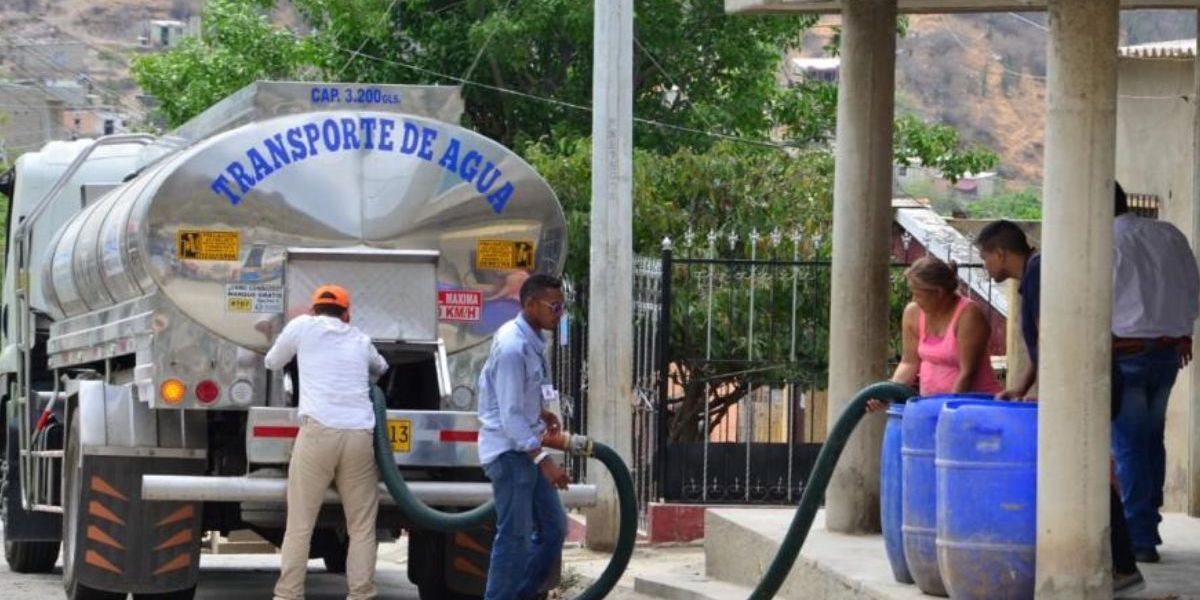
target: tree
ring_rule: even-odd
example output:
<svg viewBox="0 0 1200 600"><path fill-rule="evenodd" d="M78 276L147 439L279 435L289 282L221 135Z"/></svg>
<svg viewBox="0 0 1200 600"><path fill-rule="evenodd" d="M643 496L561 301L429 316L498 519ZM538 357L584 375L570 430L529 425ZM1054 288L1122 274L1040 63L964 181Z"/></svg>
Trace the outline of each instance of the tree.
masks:
<svg viewBox="0 0 1200 600"><path fill-rule="evenodd" d="M268 20L264 11L274 3L269 0L213 0L205 6L201 38L187 38L176 48L165 52L140 56L133 60L132 73L143 89L159 100L158 111L172 127L180 125L233 92L257 80L301 78L312 62L310 43L274 25Z"/></svg>
<svg viewBox="0 0 1200 600"><path fill-rule="evenodd" d="M140 59L135 74L146 89L157 96L174 126L258 77L312 77L338 82L465 83L466 125L513 148L533 164L559 194L571 233L567 272L578 281L587 281L591 160L592 2L559 0L291 0L310 32L302 36L271 25L265 18L269 0L215 0L205 11L206 38L155 58ZM830 229L837 87L828 83L806 82L789 89L778 84L781 56L798 45L813 16L757 17L725 14L723 0L639 0L635 27L634 72L635 151L634 162L634 245L639 253L656 254L663 236L679 236L689 225L695 232L795 229L803 233L806 254L824 252L812 243ZM674 375L687 394L673 400L672 434L677 440L699 435L704 414L721 416L747 392L750 380L740 370L695 360L698 340L681 327L673 328L671 352L680 359ZM897 157L943 170L950 178L994 164L995 156L981 149L961 150L955 130L904 117L897 124ZM756 337L755 356L786 357L790 365L772 374L824 379L826 298L816 295L804 312L812 321L811 353L792 359L779 335ZM679 319L694 319L704 300L684 291L671 298ZM747 340L731 334L719 341L724 352L748 353ZM781 298L783 287L768 287L759 303ZM828 289L827 274L812 276L810 284Z"/></svg>
<svg viewBox="0 0 1200 600"><path fill-rule="evenodd" d="M1026 189L1019 191L1005 191L994 196L976 201L967 205L967 211L972 218L981 219L996 219L1001 218L1019 220L1040 220L1042 212L1040 196L1036 189Z"/></svg>

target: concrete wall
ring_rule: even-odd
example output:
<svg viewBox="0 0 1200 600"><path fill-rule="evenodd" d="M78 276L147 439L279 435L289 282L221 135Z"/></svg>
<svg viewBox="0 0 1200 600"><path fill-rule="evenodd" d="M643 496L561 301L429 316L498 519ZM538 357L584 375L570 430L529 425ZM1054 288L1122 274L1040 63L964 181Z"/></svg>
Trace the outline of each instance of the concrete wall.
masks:
<svg viewBox="0 0 1200 600"><path fill-rule="evenodd" d="M30 86L0 83L0 145L8 161L12 161L23 152L40 147L47 141L61 138L62 131L61 125L63 106L60 101L52 99L41 89Z"/></svg>
<svg viewBox="0 0 1200 600"><path fill-rule="evenodd" d="M1117 145L1116 176L1128 193L1156 194L1160 202L1160 218L1170 221L1190 237L1192 228L1193 142L1195 102L1188 102L1193 92L1193 60L1121 58L1119 62ZM1167 467L1165 509L1169 511L1185 511L1188 505L1189 475L1189 427L1192 411L1198 407L1189 369L1180 372L1169 404L1167 420Z"/></svg>

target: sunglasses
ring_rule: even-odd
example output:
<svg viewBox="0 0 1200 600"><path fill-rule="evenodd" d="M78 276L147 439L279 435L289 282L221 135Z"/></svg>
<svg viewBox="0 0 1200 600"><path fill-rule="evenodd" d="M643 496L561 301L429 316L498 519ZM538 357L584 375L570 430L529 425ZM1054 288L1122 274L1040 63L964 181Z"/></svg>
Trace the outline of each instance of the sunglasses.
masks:
<svg viewBox="0 0 1200 600"><path fill-rule="evenodd" d="M543 304L548 307L553 314L558 315L562 314L565 307L563 302L550 302L542 300L538 300Z"/></svg>

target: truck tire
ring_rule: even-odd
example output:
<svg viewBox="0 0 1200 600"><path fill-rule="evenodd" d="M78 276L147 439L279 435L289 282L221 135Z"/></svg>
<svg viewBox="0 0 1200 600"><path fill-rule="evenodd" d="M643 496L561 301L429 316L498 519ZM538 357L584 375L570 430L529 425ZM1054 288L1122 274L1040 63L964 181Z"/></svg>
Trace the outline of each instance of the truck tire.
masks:
<svg viewBox="0 0 1200 600"><path fill-rule="evenodd" d="M57 561L60 546L58 542L8 541L4 542L4 557L12 571L19 573L48 573L52 571Z"/></svg>
<svg viewBox="0 0 1200 600"><path fill-rule="evenodd" d="M170 592L160 593L138 594L133 595L133 600L193 600L195 595L196 586L187 589Z"/></svg>
<svg viewBox="0 0 1200 600"><path fill-rule="evenodd" d="M74 559L75 544L78 539L79 527L83 520L79 510L82 493L81 471L82 461L79 437L78 412L72 411L64 458L63 519L63 579L67 600L125 600L127 594L94 589L80 583Z"/></svg>
<svg viewBox="0 0 1200 600"><path fill-rule="evenodd" d="M12 571L19 573L48 573L52 571L57 561L60 543L56 541L13 541L6 538L4 542L4 557ZM18 485L16 469L12 466L8 458L11 453L7 451L8 440L6 433L8 429L7 424L0 424L0 450L6 451L0 457L0 521L5 531L13 531L9 524L11 519L21 517L10 513L8 498L10 493L19 491L11 488ZM18 508L19 512L25 513Z"/></svg>
<svg viewBox="0 0 1200 600"><path fill-rule="evenodd" d="M418 586L420 600L480 600L482 595L463 593L449 589L446 565L447 557L445 541L447 534L427 531L409 531L409 579Z"/></svg>
<svg viewBox="0 0 1200 600"><path fill-rule="evenodd" d="M334 574L345 574L347 567L347 556L349 544L349 538L340 536L337 532L330 531L326 536L315 536L313 547L315 552L322 559L327 571Z"/></svg>

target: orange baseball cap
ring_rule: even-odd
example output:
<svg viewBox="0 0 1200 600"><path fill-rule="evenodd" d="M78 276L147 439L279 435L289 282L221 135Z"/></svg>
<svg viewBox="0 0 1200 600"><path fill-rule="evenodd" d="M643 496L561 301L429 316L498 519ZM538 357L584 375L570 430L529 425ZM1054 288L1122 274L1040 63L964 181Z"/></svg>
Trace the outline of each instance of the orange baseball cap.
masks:
<svg viewBox="0 0 1200 600"><path fill-rule="evenodd" d="M312 297L312 305L332 305L348 310L350 307L350 294L343 287L336 285L322 285L315 290Z"/></svg>

